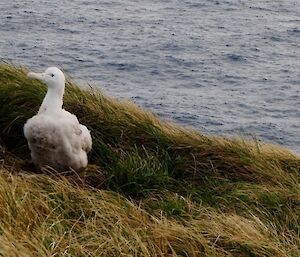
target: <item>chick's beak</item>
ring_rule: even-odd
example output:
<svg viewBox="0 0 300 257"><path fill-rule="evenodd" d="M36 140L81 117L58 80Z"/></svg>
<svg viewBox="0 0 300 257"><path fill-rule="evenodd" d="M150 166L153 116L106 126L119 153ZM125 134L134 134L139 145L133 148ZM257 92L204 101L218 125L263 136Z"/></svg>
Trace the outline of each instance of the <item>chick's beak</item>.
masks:
<svg viewBox="0 0 300 257"><path fill-rule="evenodd" d="M44 73L38 73L30 72L26 75L30 78L37 79L43 81L44 81L45 75Z"/></svg>

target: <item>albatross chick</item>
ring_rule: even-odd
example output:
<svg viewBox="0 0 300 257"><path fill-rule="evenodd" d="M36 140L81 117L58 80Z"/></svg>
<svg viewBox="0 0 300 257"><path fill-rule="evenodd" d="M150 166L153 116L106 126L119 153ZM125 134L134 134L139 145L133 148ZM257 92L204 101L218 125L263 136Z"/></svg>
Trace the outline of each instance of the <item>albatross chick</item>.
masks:
<svg viewBox="0 0 300 257"><path fill-rule="evenodd" d="M62 71L55 67L50 67L43 73L28 73L28 77L43 81L47 86L48 90L37 114L28 120L24 126L24 134L28 142L29 147L31 151L31 156L35 165L40 168L46 164L59 171L70 169L78 170L83 167L86 167L88 162L87 153L92 149L92 141L90 132L85 126L80 124L76 116L63 109L63 98L65 86L65 77Z"/></svg>

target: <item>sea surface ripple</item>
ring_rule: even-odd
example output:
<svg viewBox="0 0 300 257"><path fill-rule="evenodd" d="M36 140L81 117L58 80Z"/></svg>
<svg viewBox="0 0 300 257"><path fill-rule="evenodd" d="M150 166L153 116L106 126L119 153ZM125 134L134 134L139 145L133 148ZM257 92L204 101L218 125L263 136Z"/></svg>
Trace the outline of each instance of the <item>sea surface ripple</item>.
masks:
<svg viewBox="0 0 300 257"><path fill-rule="evenodd" d="M195 128L201 132L222 135L240 135L253 137L285 146L299 153L300 146L300 0L258 0L254 1L238 0L105 0L101 1L95 0L26 0L22 1L0 0L0 58L38 70L54 65L60 67L78 81L82 83L87 82L100 88L106 93L116 97L130 99L138 104L150 109L165 119Z"/></svg>

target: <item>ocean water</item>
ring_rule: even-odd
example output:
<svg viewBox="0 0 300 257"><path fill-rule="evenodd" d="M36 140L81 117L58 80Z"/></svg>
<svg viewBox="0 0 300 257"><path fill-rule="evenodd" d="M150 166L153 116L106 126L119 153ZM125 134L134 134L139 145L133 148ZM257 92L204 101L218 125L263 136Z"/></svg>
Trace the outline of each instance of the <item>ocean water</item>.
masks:
<svg viewBox="0 0 300 257"><path fill-rule="evenodd" d="M300 153L300 0L139 0L22 0L0 0L0 58L15 63L25 65L34 70L41 70L54 65L60 67L75 80L83 84L88 83L99 88L105 93L115 97L129 99L140 105L150 109L164 119L173 121L208 134L229 135L243 135L285 146L296 152Z"/></svg>

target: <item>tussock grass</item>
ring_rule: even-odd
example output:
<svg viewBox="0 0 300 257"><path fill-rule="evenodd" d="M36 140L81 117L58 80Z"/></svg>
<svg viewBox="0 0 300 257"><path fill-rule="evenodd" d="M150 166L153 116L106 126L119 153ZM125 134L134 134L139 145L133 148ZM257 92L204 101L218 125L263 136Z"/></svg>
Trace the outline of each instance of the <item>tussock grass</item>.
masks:
<svg viewBox="0 0 300 257"><path fill-rule="evenodd" d="M0 254L4 256L300 256L300 185L299 180L300 158L287 150L273 145L267 145L257 141L249 141L238 138L224 138L204 135L160 120L154 115L130 102L118 101L104 95L96 89L82 90L68 79L64 101L65 109L75 114L91 131L93 139L93 149L89 157L90 165L84 170L76 173L69 171L59 174L48 168L37 172L30 161L29 152L23 133L23 126L27 119L36 113L47 90L42 83L26 77L26 69L3 63L0 67L0 155L1 159L0 178Z"/></svg>

